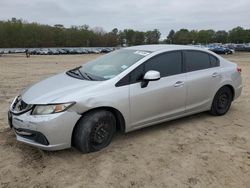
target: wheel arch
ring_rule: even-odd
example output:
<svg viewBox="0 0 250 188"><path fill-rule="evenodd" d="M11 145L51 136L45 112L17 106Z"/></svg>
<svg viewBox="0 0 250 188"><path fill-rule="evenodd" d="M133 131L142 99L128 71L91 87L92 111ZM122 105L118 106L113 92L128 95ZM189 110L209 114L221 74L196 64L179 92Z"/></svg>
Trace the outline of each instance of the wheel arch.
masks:
<svg viewBox="0 0 250 188"><path fill-rule="evenodd" d="M235 93L234 87L233 86L229 84L224 84L226 85L221 86L217 91L214 96L213 99L209 112L210 112L210 114L218 116L224 115L229 109L231 105L231 103L234 99ZM232 97L231 101L228 100L226 105L227 106L219 109L217 105L218 100L217 102L219 95L217 98L217 94L222 90L223 92L223 88L225 92L225 88L228 92L228 88L231 92L232 93Z"/></svg>
<svg viewBox="0 0 250 188"><path fill-rule="evenodd" d="M79 119L74 126L71 137L71 146L73 142L72 141L75 129L77 124L80 120L85 115L91 112L101 110L106 110L110 112L115 116L117 124L116 125L116 130L121 132L124 133L125 133L125 120L121 112L118 110L112 107L107 106L103 106L101 107L97 107L89 110L81 114L81 118L79 118Z"/></svg>
<svg viewBox="0 0 250 188"><path fill-rule="evenodd" d="M223 88L223 87L227 87L231 90L232 94L233 101L235 96L235 91L234 87L230 84L226 83L228 84L225 84L218 88L214 94L213 98L212 98L213 100L219 90ZM211 103L211 105L212 105L212 104Z"/></svg>
<svg viewBox="0 0 250 188"><path fill-rule="evenodd" d="M232 98L234 101L235 94L235 90L233 86L229 84L227 84L223 86L219 89L221 89L223 87L227 87L231 90L232 94Z"/></svg>

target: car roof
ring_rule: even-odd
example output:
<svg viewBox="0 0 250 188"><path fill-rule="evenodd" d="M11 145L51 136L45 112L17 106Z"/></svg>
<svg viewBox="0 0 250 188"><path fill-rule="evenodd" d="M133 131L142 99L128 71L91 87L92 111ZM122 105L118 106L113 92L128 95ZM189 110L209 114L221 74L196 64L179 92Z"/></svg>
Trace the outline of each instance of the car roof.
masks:
<svg viewBox="0 0 250 188"><path fill-rule="evenodd" d="M189 45L169 45L165 44L167 45L143 45L128 47L126 49L138 50L143 51L147 51L154 52L164 50L168 51L177 50L184 50L186 49L191 50L195 50L206 51L201 48Z"/></svg>

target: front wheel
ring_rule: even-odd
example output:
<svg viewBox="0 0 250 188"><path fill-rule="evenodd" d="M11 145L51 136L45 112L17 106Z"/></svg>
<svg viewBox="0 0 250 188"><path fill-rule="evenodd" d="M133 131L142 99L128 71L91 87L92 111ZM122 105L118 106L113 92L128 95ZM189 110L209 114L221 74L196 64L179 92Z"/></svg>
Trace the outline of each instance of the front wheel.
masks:
<svg viewBox="0 0 250 188"><path fill-rule="evenodd" d="M218 91L215 96L213 100L212 106L210 110L210 114L220 116L226 114L230 107L232 102L233 98L232 92L230 88L226 86L225 86L218 90Z"/></svg>
<svg viewBox="0 0 250 188"><path fill-rule="evenodd" d="M87 153L97 151L102 149L109 145L111 141L116 130L116 121L115 117L111 112L104 110L98 110L87 113L83 116L78 122L75 128L72 141L73 141L73 146L83 153Z"/></svg>

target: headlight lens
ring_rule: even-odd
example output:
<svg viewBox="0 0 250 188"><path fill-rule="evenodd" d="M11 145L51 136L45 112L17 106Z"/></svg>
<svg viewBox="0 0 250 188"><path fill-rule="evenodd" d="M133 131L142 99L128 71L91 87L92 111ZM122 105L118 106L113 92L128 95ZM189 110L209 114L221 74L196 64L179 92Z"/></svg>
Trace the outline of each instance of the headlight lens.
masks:
<svg viewBox="0 0 250 188"><path fill-rule="evenodd" d="M40 105L35 105L35 106L32 112L32 115L43 115L57 113L62 112L66 110L71 107L71 106L75 104L74 102L69 102L71 103L56 104Z"/></svg>

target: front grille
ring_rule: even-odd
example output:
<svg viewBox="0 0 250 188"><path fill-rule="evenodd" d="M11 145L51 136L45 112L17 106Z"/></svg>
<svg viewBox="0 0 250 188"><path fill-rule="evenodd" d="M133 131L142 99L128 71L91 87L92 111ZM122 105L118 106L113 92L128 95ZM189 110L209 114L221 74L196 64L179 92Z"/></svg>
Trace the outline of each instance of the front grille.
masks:
<svg viewBox="0 0 250 188"><path fill-rule="evenodd" d="M17 97L13 104L12 105L11 109L13 113L22 113L26 112L32 108L32 105L26 103L20 98L22 97Z"/></svg>

